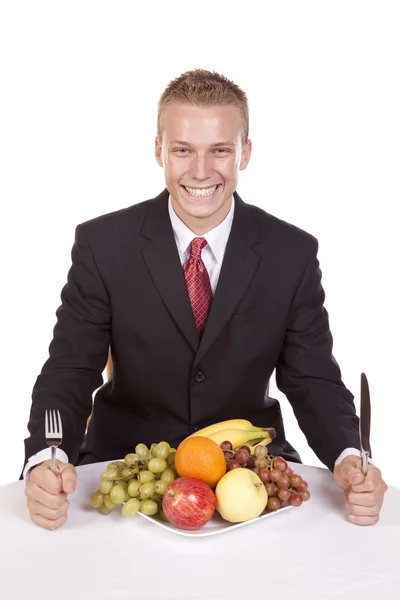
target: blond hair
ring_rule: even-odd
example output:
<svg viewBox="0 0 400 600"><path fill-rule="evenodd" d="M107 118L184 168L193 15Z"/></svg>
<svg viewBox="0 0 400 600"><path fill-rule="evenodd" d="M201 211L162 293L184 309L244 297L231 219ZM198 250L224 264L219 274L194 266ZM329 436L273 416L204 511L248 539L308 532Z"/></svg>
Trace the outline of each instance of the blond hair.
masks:
<svg viewBox="0 0 400 600"><path fill-rule="evenodd" d="M170 82L162 94L158 103L157 128L157 140L162 144L163 118L163 111L165 107L174 102L196 106L207 107L215 105L234 105L239 108L243 124L242 141L243 145L247 143L249 134L249 115L248 100L244 91L236 84L217 72L213 72L201 69L195 69L184 73Z"/></svg>

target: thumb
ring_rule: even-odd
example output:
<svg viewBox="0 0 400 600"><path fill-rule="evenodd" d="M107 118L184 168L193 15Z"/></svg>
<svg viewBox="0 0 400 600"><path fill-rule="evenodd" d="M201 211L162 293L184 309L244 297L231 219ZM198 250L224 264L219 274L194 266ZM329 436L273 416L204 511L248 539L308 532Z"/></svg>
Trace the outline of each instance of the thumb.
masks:
<svg viewBox="0 0 400 600"><path fill-rule="evenodd" d="M63 463L58 465L61 477L62 483L62 488L65 493L69 494L74 492L76 488L77 475L75 467L71 464L67 463L67 464Z"/></svg>
<svg viewBox="0 0 400 600"><path fill-rule="evenodd" d="M336 480L339 486L344 489L352 486L361 484L364 480L364 476L359 468L351 461L347 462L343 461L339 466Z"/></svg>

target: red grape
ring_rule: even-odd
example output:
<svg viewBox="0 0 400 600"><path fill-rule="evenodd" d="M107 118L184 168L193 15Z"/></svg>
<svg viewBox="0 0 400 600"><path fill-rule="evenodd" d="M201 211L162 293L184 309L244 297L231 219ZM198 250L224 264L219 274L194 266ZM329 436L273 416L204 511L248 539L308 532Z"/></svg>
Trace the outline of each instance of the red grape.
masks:
<svg viewBox="0 0 400 600"><path fill-rule="evenodd" d="M233 458L234 454L234 452L232 451L224 451L225 460L228 461Z"/></svg>
<svg viewBox="0 0 400 600"><path fill-rule="evenodd" d="M251 455L248 460L246 464L247 468L252 469L255 467L255 457Z"/></svg>
<svg viewBox="0 0 400 600"><path fill-rule="evenodd" d="M297 506L297 507L301 505L303 501L302 496L298 493L293 491L289 500L289 504L293 506Z"/></svg>
<svg viewBox="0 0 400 600"><path fill-rule="evenodd" d="M270 480L274 482L278 482L282 475L282 473L280 470L276 469L272 469L270 473Z"/></svg>
<svg viewBox="0 0 400 600"><path fill-rule="evenodd" d="M267 504L267 508L272 511L278 510L280 508L281 504L279 499L275 497L269 497L268 500Z"/></svg>
<svg viewBox="0 0 400 600"><path fill-rule="evenodd" d="M286 475L282 474L280 478L277 482L278 489L279 488L288 488L290 485L290 481L288 477Z"/></svg>
<svg viewBox="0 0 400 600"><path fill-rule="evenodd" d="M288 464L287 463L282 457L276 457L274 461L274 468L275 468L283 472L288 468Z"/></svg>
<svg viewBox="0 0 400 600"><path fill-rule="evenodd" d="M279 489L278 494L278 498L283 501L288 500L289 500L291 494L290 490L286 487L282 487L284 488Z"/></svg>
<svg viewBox="0 0 400 600"><path fill-rule="evenodd" d="M284 475L288 476L290 478L292 476L293 472L293 470L289 467L284 471Z"/></svg>
<svg viewBox="0 0 400 600"><path fill-rule="evenodd" d="M280 508L283 508L289 506L289 499L285 500L280 500Z"/></svg>
<svg viewBox="0 0 400 600"><path fill-rule="evenodd" d="M278 489L277 486L272 483L266 483L265 486L268 497L277 497L278 493Z"/></svg>
<svg viewBox="0 0 400 600"><path fill-rule="evenodd" d="M299 475L294 474L290 479L290 485L293 487L298 488L299 485L302 480L301 476Z"/></svg>
<svg viewBox="0 0 400 600"><path fill-rule="evenodd" d="M301 496L303 501L305 501L309 500L310 496L310 492L308 490L304 490L300 492Z"/></svg>
<svg viewBox="0 0 400 600"><path fill-rule="evenodd" d="M239 468L242 466L234 459L232 459L228 461L226 465L227 471L229 471L235 468Z"/></svg>
<svg viewBox="0 0 400 600"><path fill-rule="evenodd" d="M230 441L225 441L221 443L220 446L222 450L228 450L232 451L233 449L233 447Z"/></svg>
<svg viewBox="0 0 400 600"><path fill-rule="evenodd" d="M240 446L238 450L246 450L250 455L251 451L251 450L249 446L245 445L241 446Z"/></svg>
<svg viewBox="0 0 400 600"><path fill-rule="evenodd" d="M259 469L256 467L252 468L254 469L250 469L258 475L259 475Z"/></svg>
<svg viewBox="0 0 400 600"><path fill-rule="evenodd" d="M235 452L235 460L241 465L245 465L249 459L250 455L249 451L243 448L240 449Z"/></svg>
<svg viewBox="0 0 400 600"><path fill-rule="evenodd" d="M259 470L258 474L261 480L264 484L269 482L270 480L270 473L268 469L264 468L263 469L259 469Z"/></svg>
<svg viewBox="0 0 400 600"><path fill-rule="evenodd" d="M297 489L300 491L309 489L308 488L308 483L306 481L302 480L301 481L297 487Z"/></svg>

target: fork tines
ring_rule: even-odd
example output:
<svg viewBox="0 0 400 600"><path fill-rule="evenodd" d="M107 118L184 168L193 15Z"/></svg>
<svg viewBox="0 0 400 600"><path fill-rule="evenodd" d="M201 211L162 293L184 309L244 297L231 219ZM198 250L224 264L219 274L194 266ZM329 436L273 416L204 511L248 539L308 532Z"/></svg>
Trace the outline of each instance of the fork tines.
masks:
<svg viewBox="0 0 400 600"><path fill-rule="evenodd" d="M62 425L61 418L59 410L51 409L46 409L45 418L45 423L46 437L54 436L55 437L62 437Z"/></svg>

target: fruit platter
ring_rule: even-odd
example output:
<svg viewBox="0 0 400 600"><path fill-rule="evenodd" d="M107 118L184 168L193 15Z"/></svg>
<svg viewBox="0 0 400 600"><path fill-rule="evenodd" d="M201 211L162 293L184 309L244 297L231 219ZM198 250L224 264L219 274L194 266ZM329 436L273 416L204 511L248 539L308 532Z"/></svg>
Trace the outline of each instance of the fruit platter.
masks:
<svg viewBox="0 0 400 600"><path fill-rule="evenodd" d="M224 532L279 513L287 509L299 507L311 497L307 482L290 467L284 458L269 454L268 446L276 436L275 429L257 427L245 419L232 419L211 425L195 432L183 440L177 448L172 448L167 441L154 442L149 446L141 442L121 460L110 462L100 476L99 488L92 493L90 501L92 507L106 516L119 507L122 516L130 518L138 514L159 526L182 535L211 535Z"/></svg>

